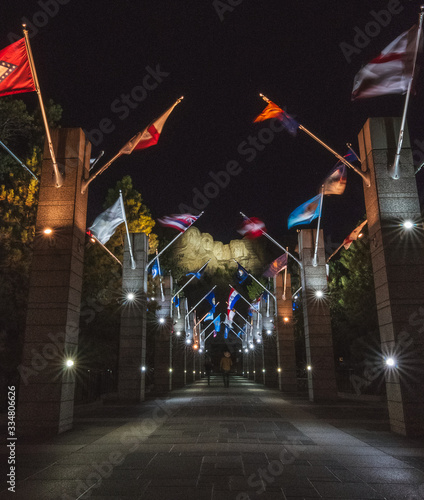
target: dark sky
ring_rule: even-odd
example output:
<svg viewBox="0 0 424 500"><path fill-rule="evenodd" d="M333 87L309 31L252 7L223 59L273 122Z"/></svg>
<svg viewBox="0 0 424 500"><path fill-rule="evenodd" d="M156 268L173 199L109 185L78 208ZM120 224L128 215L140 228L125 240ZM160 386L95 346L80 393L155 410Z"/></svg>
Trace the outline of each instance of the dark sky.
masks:
<svg viewBox="0 0 424 500"><path fill-rule="evenodd" d="M419 2L406 0L364 1L233 0L211 1L197 0L115 1L41 0L37 2L15 0L12 6L0 6L0 47L8 46L10 33L20 34L23 17L29 21L32 47L44 100L50 98L64 107L62 127L80 127L91 133L107 118L109 124L107 133L94 141L93 156L105 149L105 161L111 157L135 134L160 115L181 95L186 96L167 121L158 145L122 158L90 185L88 224L101 210L107 190L125 175L130 175L155 218L178 212L181 202L192 207L195 188L202 192L211 180L209 173L223 171L230 160L238 161L241 171L207 203L205 213L196 226L225 242L239 237L240 211L264 220L271 235L284 244L295 229L287 230L287 219L290 212L316 194L321 181L337 161L334 157L302 132L295 138L284 132L264 137L268 142L252 161L241 144L256 136L268 123L252 124L253 120L267 105L259 97L260 91L284 108L301 123L340 153L345 154L347 141L357 149L357 136L368 116L397 116L401 114L404 97L395 95L352 103L350 97L354 76L359 69L399 35L418 21ZM362 179L350 170L345 195L325 198L322 225L327 236L338 242L351 231L364 213ZM412 99L408 118L412 140L424 141L423 77L418 78L418 96ZM125 100L142 83L149 69L159 69L161 82L140 102ZM358 47L353 38L365 28L372 35ZM355 48L348 58L340 46L344 43ZM416 177L422 193L424 183L424 171ZM392 10L389 16L377 13Z"/></svg>

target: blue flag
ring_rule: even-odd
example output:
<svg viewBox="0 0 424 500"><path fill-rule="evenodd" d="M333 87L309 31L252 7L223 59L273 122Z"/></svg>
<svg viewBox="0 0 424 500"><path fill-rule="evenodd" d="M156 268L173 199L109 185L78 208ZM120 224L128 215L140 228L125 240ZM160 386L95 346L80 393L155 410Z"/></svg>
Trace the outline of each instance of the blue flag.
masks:
<svg viewBox="0 0 424 500"><path fill-rule="evenodd" d="M215 299L215 295L213 291L209 293L205 298L210 304L212 307L211 311L212 311L213 314L215 311L216 303Z"/></svg>
<svg viewBox="0 0 424 500"><path fill-rule="evenodd" d="M207 262L205 265L196 272L190 272L185 275L187 276L192 275L199 279L202 277L207 265Z"/></svg>
<svg viewBox="0 0 424 500"><path fill-rule="evenodd" d="M239 285L240 284L242 284L249 276L249 274L245 268L238 263L238 268L236 273Z"/></svg>
<svg viewBox="0 0 424 500"><path fill-rule="evenodd" d="M266 291L264 291L262 295L264 301L267 302L268 298L268 292Z"/></svg>
<svg viewBox="0 0 424 500"><path fill-rule="evenodd" d="M294 210L290 215L288 219L288 229L296 225L305 224L309 224L313 220L319 216L321 207L321 202L322 196L320 194L309 200Z"/></svg>
<svg viewBox="0 0 424 500"><path fill-rule="evenodd" d="M154 262L152 268L152 278L154 278L158 276L162 276L162 275L159 263L159 259L157 258Z"/></svg>
<svg viewBox="0 0 424 500"><path fill-rule="evenodd" d="M176 296L173 300L174 303L176 308L178 308L180 304L180 301L179 296Z"/></svg>
<svg viewBox="0 0 424 500"><path fill-rule="evenodd" d="M212 321L214 318L214 314L211 309L211 311L205 316L204 321Z"/></svg>
<svg viewBox="0 0 424 500"><path fill-rule="evenodd" d="M214 329L217 334L220 330L221 324L220 319L220 315L218 315L213 322L214 324Z"/></svg>
<svg viewBox="0 0 424 500"><path fill-rule="evenodd" d="M229 326L227 325L225 325L225 327L224 338L227 339L228 337L229 330Z"/></svg>

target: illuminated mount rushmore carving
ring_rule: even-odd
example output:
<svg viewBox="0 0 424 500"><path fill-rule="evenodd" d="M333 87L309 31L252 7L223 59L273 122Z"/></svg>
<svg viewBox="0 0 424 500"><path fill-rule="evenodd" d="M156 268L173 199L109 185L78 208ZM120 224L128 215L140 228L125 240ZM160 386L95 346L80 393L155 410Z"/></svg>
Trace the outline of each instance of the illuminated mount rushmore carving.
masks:
<svg viewBox="0 0 424 500"><path fill-rule="evenodd" d="M219 268L230 267L237 267L233 259L237 260L242 266L254 273L261 272L266 264L264 250L257 240L239 239L235 240L231 240L229 244L225 244L219 241L215 241L210 233L202 233L195 227L190 227L181 238L176 241L173 250L174 257L178 260L180 266L186 269L192 270L196 270L203 266L208 259L211 259L208 265L208 270L213 271Z"/></svg>

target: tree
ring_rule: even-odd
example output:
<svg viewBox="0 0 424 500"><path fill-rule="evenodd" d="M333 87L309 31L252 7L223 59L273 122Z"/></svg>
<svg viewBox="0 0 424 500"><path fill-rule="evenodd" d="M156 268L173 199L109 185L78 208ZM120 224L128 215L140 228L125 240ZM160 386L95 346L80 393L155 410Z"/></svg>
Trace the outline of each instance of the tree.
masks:
<svg viewBox="0 0 424 500"><path fill-rule="evenodd" d="M28 292L29 272L32 253L32 242L34 237L39 185L37 181L5 151L0 147L0 318L0 331L2 338L0 342L0 362L2 367L10 372L19 363L20 341L23 337ZM0 140L7 146L38 176L41 164L44 128L40 112L29 112L23 101L6 97L0 99ZM46 106L51 128L56 126L62 112L61 107L49 101Z"/></svg>
<svg viewBox="0 0 424 500"><path fill-rule="evenodd" d="M373 274L368 239L366 235L361 239L354 241L348 250L342 250L338 260L330 261L330 277L329 281L330 305L332 320L334 346L336 357L342 357L349 362L354 363L361 363L371 350L379 349L379 333Z"/></svg>
<svg viewBox="0 0 424 500"><path fill-rule="evenodd" d="M80 324L79 355L79 366L93 369L116 369L119 340L120 310L124 299L122 295L122 269L100 245L89 245L85 253ZM112 205L119 196L119 190L122 190L126 215L130 232L143 232L149 236L150 250L154 250L157 243L157 236L151 232L156 222L152 218L148 209L143 203L141 194L133 186L131 176L125 176L122 180L117 182L116 186L108 191L104 206L105 209ZM125 227L122 223L106 245L109 250L122 261L124 244L126 238Z"/></svg>

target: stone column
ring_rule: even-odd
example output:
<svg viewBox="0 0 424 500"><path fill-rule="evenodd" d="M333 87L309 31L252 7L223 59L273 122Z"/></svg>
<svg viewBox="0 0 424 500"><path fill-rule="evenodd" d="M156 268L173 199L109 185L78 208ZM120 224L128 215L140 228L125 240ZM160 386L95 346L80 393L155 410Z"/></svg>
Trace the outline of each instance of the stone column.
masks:
<svg viewBox="0 0 424 500"><path fill-rule="evenodd" d="M393 162L400 125L400 118L369 118L359 134L359 141L362 167L370 170L371 187L364 187L370 246L373 269L382 352L385 357L392 356L397 360L397 365L391 369L386 366L386 386L390 423L392 431L409 436L419 436L424 434L424 338L423 334L424 298L424 235L408 130L405 131L400 161L400 179L394 181L388 174L388 166ZM417 225L408 230L401 226L406 219Z"/></svg>
<svg viewBox="0 0 424 500"><path fill-rule="evenodd" d="M121 313L118 381L118 399L125 401L137 402L145 400L145 370L144 372L146 353L146 306L147 274L145 268L147 263L148 249L148 237L143 233L130 233L131 242L136 268L132 269L129 249L127 239L125 239L123 268L122 289L124 304ZM130 301L126 298L128 293L132 293L136 299Z"/></svg>
<svg viewBox="0 0 424 500"><path fill-rule="evenodd" d="M58 164L65 172L64 183L61 188L56 188L49 148L45 144L42 168L33 255L30 277L27 315L22 360L18 369L20 373L18 412L18 433L45 434L55 434L71 429L73 420L75 371L78 367L77 351L85 237L86 225L87 193L81 195L81 179L88 176L88 171L91 146L81 129L52 129L52 140ZM68 358L74 360L75 366L67 369L65 363ZM48 236L42 232L49 227L53 232Z"/></svg>
<svg viewBox="0 0 424 500"><path fill-rule="evenodd" d="M154 376L154 390L156 394L162 394L167 392L172 389L172 341L171 334L172 330L171 307L171 301L173 285L172 280L172 276L163 276L162 283L163 296L158 292L156 299L157 303L160 307L156 313L158 323L155 338Z"/></svg>
<svg viewBox="0 0 424 500"><path fill-rule="evenodd" d="M275 277L275 293L277 300L277 350L279 362L278 366L279 370L279 390L286 392L297 392L296 362L294 329L291 284L291 275L287 273L286 287L284 291L284 271Z"/></svg>
<svg viewBox="0 0 424 500"><path fill-rule="evenodd" d="M314 250L316 230L304 229L299 232L299 253L302 264L301 276L302 282L302 294L306 351L307 362L313 369L309 371L308 388L310 401L333 400L337 399L337 394L331 324L327 293L326 264L322 229L320 231L318 245L318 258L317 266L312 265ZM316 292L321 292L323 297L317 297Z"/></svg>

